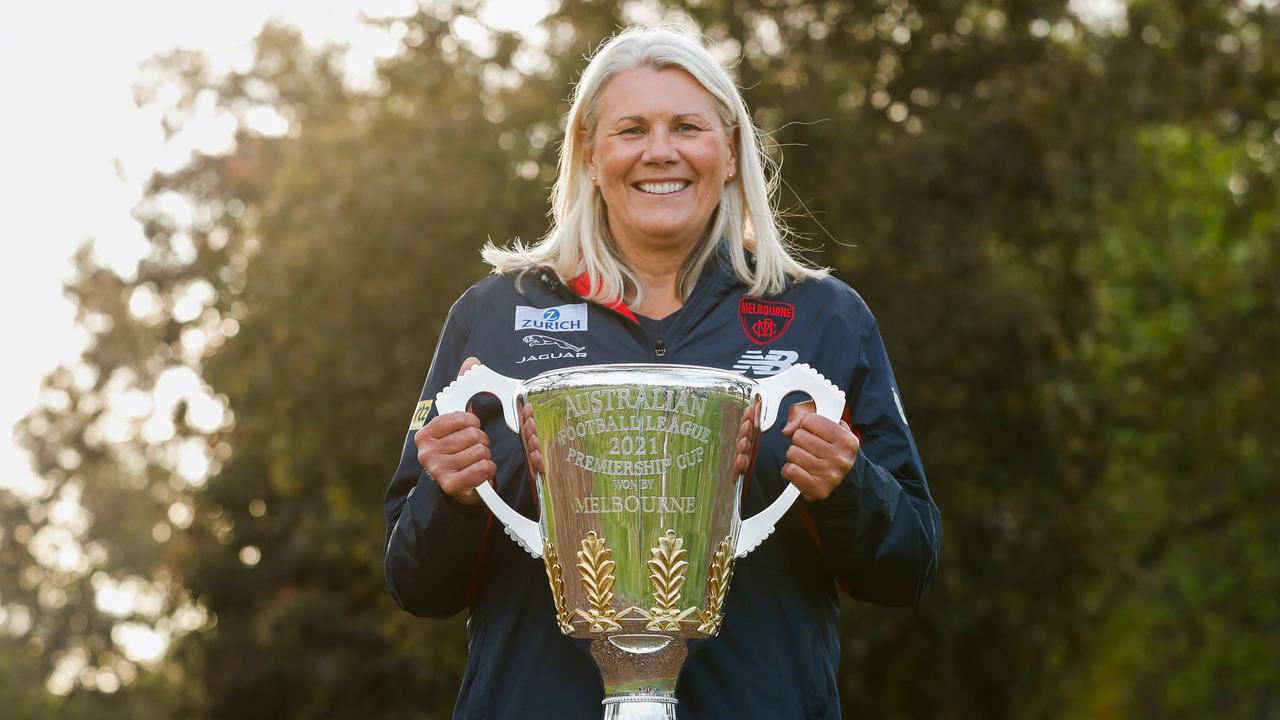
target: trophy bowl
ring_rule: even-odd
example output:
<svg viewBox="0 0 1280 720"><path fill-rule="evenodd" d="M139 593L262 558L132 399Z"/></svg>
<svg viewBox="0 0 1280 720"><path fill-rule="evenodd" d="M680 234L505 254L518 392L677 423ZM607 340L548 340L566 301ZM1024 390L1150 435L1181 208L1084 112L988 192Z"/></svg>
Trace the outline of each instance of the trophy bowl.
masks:
<svg viewBox="0 0 1280 720"><path fill-rule="evenodd" d="M740 518L742 483L760 434L774 423L782 399L793 391L810 395L821 415L837 421L844 406L844 394L807 365L797 365L761 381L714 368L668 364L623 364L574 367L546 372L525 381L508 378L478 364L439 393L435 404L440 413L465 410L475 394L490 393L500 400L507 425L521 437L541 516L536 522L514 511L487 482L476 490L510 536L533 556L543 558L555 609L554 620L565 635L592 640L592 653L605 683L605 720L675 719L675 684L686 656L688 641L718 634L735 561L763 542L800 492L791 484L756 517Z"/></svg>

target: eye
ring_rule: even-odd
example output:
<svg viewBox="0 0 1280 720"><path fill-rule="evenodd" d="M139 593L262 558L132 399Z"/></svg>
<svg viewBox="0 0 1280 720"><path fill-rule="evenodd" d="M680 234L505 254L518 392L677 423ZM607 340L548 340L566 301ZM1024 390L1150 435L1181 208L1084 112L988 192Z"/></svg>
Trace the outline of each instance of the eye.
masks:
<svg viewBox="0 0 1280 720"><path fill-rule="evenodd" d="M693 123L683 122L676 125L676 131L683 133L688 133L697 132L702 129Z"/></svg>
<svg viewBox="0 0 1280 720"><path fill-rule="evenodd" d="M617 134L625 136L630 135L634 136L642 134L645 130L639 126L632 126L624 128Z"/></svg>

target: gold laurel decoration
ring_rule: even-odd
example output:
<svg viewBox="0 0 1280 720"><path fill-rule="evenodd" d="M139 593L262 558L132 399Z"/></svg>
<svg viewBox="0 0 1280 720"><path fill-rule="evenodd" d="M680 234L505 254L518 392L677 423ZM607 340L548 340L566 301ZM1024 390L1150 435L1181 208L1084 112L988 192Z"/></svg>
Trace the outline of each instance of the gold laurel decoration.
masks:
<svg viewBox="0 0 1280 720"><path fill-rule="evenodd" d="M697 631L710 635L717 635L723 619L722 609L733 570L733 546L731 536L727 536L720 544L712 559L708 569L707 596L706 609L699 613L700 624Z"/></svg>
<svg viewBox="0 0 1280 720"><path fill-rule="evenodd" d="M682 612L677 608L680 591L685 582L688 565L686 560L688 553L683 548L683 540L670 528L664 535L659 537L657 547L651 548L651 558L647 563L651 571L650 582L653 588L654 606L644 614L649 621L646 626L646 630L665 631L679 631L679 622L697 609L690 608Z"/></svg>
<svg viewBox="0 0 1280 720"><path fill-rule="evenodd" d="M562 570L557 554L549 540L543 537L543 554L556 612L556 617L559 628L563 634L568 635L572 633L574 628L571 623L572 615L565 609L564 586L562 576Z"/></svg>
<svg viewBox="0 0 1280 720"><path fill-rule="evenodd" d="M598 536L591 530L581 544L582 549L577 553L579 570L582 587L586 591L591 608L588 612L578 608L574 611L589 623L589 632L602 632L621 629L618 619L618 613L611 608L611 603L614 596L612 589L615 581L613 573L615 565L611 558L612 552L607 546L604 539Z"/></svg>

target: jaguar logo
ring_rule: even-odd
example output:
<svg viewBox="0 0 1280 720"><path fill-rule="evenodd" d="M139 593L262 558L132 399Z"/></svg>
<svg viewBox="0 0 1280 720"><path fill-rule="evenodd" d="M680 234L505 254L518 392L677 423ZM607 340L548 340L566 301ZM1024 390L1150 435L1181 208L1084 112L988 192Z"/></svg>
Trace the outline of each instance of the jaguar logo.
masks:
<svg viewBox="0 0 1280 720"><path fill-rule="evenodd" d="M560 339L537 334L525 336L523 340L526 344L532 347L543 346L553 346L567 351L582 352L586 348L582 346L577 346Z"/></svg>
<svg viewBox="0 0 1280 720"><path fill-rule="evenodd" d="M543 335L535 334L522 337L522 340L531 348L536 348L532 354L522 356L516 363L518 365L531 362L554 360L565 358L587 358L586 347L578 346L560 339Z"/></svg>

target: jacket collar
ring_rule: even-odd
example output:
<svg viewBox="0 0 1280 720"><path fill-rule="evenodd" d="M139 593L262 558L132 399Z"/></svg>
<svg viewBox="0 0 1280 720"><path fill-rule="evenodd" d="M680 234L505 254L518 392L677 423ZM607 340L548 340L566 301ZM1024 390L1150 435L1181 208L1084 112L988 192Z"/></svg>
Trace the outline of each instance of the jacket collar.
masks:
<svg viewBox="0 0 1280 720"><path fill-rule="evenodd" d="M700 301L717 299L730 289L740 283L729 259L729 249L723 241L718 244L715 252L705 265L698 280L682 311L684 315L702 314L701 307L689 307L695 305L704 305ZM593 291L592 280L588 274L582 273L567 283L567 288L582 298L588 297ZM604 306L624 316L633 322L638 322L634 313L624 302L619 300ZM749 263L754 264L754 256L748 252L747 257Z"/></svg>
<svg viewBox="0 0 1280 720"><path fill-rule="evenodd" d="M591 294L593 289L591 278L588 274L584 273L571 280L568 285L569 289L578 295L585 298ZM633 322L638 322L637 318L628 306L619 299L605 306L614 311L628 318Z"/></svg>

